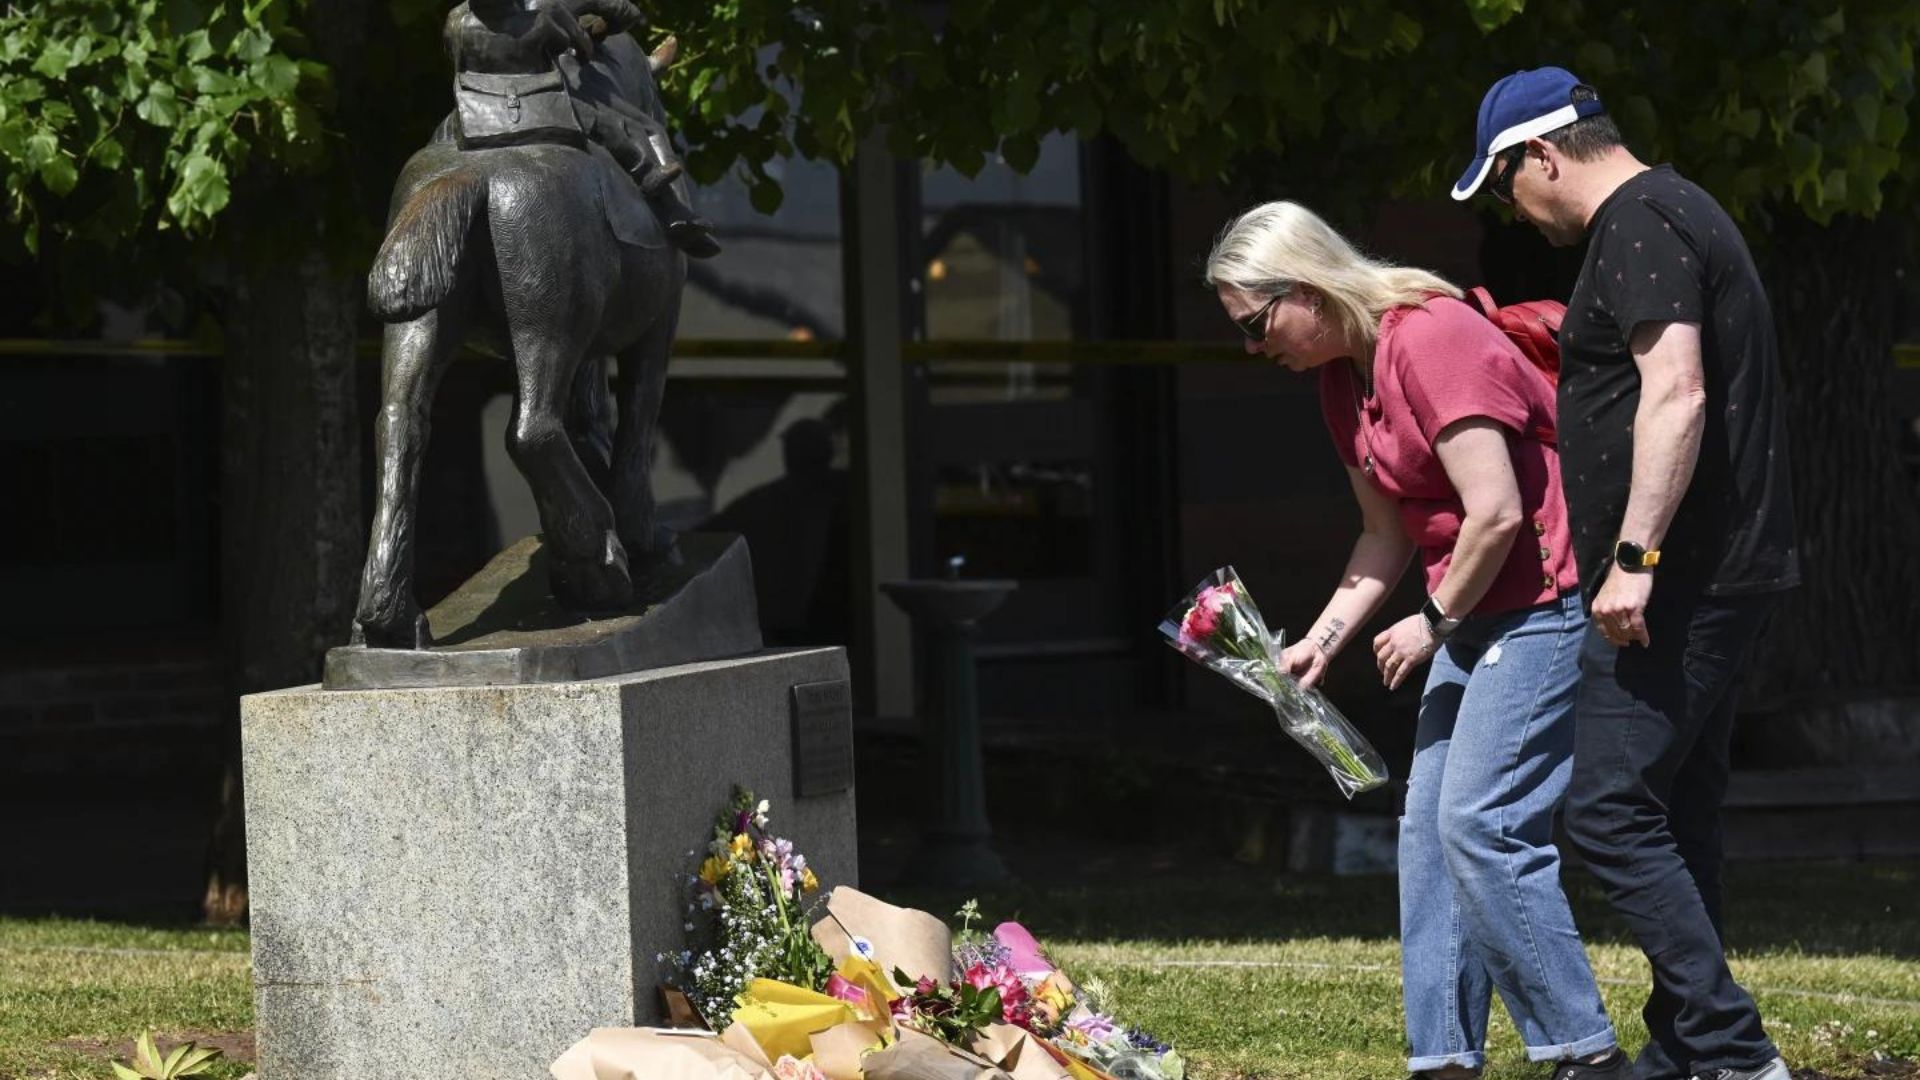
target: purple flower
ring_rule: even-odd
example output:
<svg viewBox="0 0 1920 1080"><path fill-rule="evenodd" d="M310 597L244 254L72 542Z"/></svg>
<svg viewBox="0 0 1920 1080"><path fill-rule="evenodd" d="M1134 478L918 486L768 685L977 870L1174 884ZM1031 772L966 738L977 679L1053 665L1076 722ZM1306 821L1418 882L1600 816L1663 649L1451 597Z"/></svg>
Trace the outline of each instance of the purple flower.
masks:
<svg viewBox="0 0 1920 1080"><path fill-rule="evenodd" d="M1092 1042L1104 1042L1120 1029L1112 1017L1097 1013L1088 1013L1068 1021L1065 1027L1081 1032Z"/></svg>

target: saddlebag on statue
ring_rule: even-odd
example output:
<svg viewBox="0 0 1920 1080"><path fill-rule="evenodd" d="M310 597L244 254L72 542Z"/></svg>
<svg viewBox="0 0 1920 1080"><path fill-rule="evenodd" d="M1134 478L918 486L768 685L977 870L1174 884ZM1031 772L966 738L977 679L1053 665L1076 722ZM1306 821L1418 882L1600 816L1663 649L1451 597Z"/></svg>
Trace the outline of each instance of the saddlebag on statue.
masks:
<svg viewBox="0 0 1920 1080"><path fill-rule="evenodd" d="M466 72L457 74L455 91L458 120L458 146L469 149L541 143L559 143L581 147L586 140L561 73L557 70L539 74L497 74Z"/></svg>

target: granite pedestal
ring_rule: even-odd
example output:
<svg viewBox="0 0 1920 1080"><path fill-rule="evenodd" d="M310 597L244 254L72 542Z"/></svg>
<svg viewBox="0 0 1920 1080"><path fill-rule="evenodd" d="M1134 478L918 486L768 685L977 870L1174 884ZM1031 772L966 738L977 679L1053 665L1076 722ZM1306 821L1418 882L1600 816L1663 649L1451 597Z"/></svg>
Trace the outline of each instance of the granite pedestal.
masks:
<svg viewBox="0 0 1920 1080"><path fill-rule="evenodd" d="M516 686L330 691L307 688L250 696L242 704L259 1069L262 1080L540 1080L555 1057L594 1027L656 1020L657 955L683 948L684 881L736 781L772 801L774 830L795 840L826 885L856 882L856 857L846 659L839 648L766 653L579 682Z"/></svg>

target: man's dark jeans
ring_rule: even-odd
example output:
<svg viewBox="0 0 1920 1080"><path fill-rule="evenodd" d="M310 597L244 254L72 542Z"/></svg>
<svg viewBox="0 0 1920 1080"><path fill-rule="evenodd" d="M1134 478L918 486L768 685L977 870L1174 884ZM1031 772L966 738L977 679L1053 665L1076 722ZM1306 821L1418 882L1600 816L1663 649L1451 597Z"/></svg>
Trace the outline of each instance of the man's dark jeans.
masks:
<svg viewBox="0 0 1920 1080"><path fill-rule="evenodd" d="M1568 834L1652 963L1654 986L1643 1012L1651 1039L1635 1064L1635 1080L1673 1080L1718 1067L1754 1067L1777 1056L1751 997L1734 981L1724 957L1722 933L1722 837L1719 811L1728 784L1730 739L1742 674L1773 604L1774 595L1710 597L1660 582L1647 614L1650 646L1614 647L1591 626L1583 645L1576 707L1576 744L1567 807Z"/></svg>

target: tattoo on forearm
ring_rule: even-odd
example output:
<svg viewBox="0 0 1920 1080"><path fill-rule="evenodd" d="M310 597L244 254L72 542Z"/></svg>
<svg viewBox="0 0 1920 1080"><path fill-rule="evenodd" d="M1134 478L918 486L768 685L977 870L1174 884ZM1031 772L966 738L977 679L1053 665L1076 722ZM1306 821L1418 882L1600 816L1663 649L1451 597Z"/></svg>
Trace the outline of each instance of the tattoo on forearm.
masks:
<svg viewBox="0 0 1920 1080"><path fill-rule="evenodd" d="M1331 656L1338 641L1347 624L1339 617L1330 618L1326 629L1316 643L1318 648L1324 653Z"/></svg>

